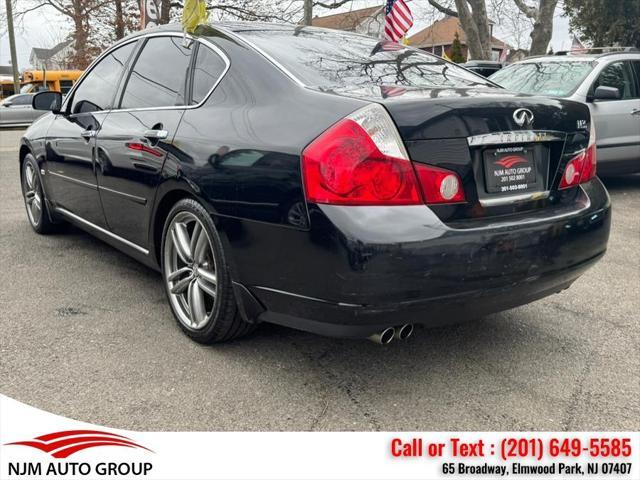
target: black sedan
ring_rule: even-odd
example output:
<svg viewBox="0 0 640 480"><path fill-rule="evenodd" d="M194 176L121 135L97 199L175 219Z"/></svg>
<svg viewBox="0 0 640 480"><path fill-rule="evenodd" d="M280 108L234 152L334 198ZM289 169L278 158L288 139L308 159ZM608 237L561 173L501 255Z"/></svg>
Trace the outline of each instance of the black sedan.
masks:
<svg viewBox="0 0 640 480"><path fill-rule="evenodd" d="M52 110L28 129L20 147L21 178L28 218L36 233L48 233L62 220L73 223L162 273L168 299L180 327L194 340L205 343L228 340L250 332L258 322L271 322L326 335L373 338L383 343L410 335L413 324L441 325L515 307L566 289L605 253L610 227L610 200L596 173L595 138L588 108L576 102L511 94L481 77L422 51L354 34L315 28L273 24L224 23L199 28L192 37L171 26L137 33L117 43L96 60L64 100L52 91L35 95L34 108Z"/></svg>

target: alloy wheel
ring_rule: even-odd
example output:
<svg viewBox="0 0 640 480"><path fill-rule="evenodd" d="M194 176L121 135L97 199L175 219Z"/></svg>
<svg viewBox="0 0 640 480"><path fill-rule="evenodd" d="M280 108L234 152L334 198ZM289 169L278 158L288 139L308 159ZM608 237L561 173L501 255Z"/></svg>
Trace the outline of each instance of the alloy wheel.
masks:
<svg viewBox="0 0 640 480"><path fill-rule="evenodd" d="M27 163L26 165L24 177L24 196L27 208L28 217L32 225L35 227L40 223L42 212L42 198L40 192L40 179L31 163Z"/></svg>
<svg viewBox="0 0 640 480"><path fill-rule="evenodd" d="M166 286L172 306L178 317L185 327L192 330L199 330L205 327L212 319L216 310L218 293L218 281L216 271L216 263L211 242L209 235L201 221L193 213L182 211L175 215L170 224L166 234L164 253L164 270Z"/></svg>

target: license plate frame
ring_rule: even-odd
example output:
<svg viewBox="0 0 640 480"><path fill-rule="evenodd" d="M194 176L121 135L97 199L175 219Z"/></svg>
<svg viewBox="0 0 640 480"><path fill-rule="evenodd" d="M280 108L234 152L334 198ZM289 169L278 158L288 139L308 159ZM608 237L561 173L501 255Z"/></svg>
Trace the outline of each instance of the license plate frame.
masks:
<svg viewBox="0 0 640 480"><path fill-rule="evenodd" d="M483 164L485 175L485 189L488 194L509 194L514 195L539 191L541 187L541 179L538 173L538 164L536 150L533 146L522 145L487 149L483 153Z"/></svg>

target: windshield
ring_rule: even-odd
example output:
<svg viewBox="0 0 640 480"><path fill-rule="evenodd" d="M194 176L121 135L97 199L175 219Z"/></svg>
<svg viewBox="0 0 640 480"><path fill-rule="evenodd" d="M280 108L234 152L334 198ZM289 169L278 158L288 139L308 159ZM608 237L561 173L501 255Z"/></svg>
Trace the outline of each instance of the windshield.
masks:
<svg viewBox="0 0 640 480"><path fill-rule="evenodd" d="M568 61L556 62L521 63L510 66L497 72L490 77L491 80L510 90L527 94L560 97L570 96L594 67L593 62L579 61L574 62Z"/></svg>
<svg viewBox="0 0 640 480"><path fill-rule="evenodd" d="M432 88L437 87L447 87L496 86L481 77L427 53L395 43L343 32L318 29L284 27L261 30L241 29L236 31L263 50L307 85L323 89L331 89L344 87L393 86Z"/></svg>

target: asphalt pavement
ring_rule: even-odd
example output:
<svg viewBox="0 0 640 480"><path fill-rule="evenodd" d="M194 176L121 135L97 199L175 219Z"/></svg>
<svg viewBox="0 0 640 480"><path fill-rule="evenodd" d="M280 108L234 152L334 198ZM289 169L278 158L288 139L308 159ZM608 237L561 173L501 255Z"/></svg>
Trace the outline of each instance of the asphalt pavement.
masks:
<svg viewBox="0 0 640 480"><path fill-rule="evenodd" d="M160 275L72 226L53 236L37 236L29 226L20 193L17 152L20 130L0 131L0 392L28 404L61 415L106 426L138 430L381 430L385 431L492 430L640 430L640 176L606 180L614 207L613 228L607 256L567 291L529 305L453 327L418 330L410 340L382 347L367 341L331 339L264 324L250 338L209 348L190 341L177 327L165 299Z"/></svg>

